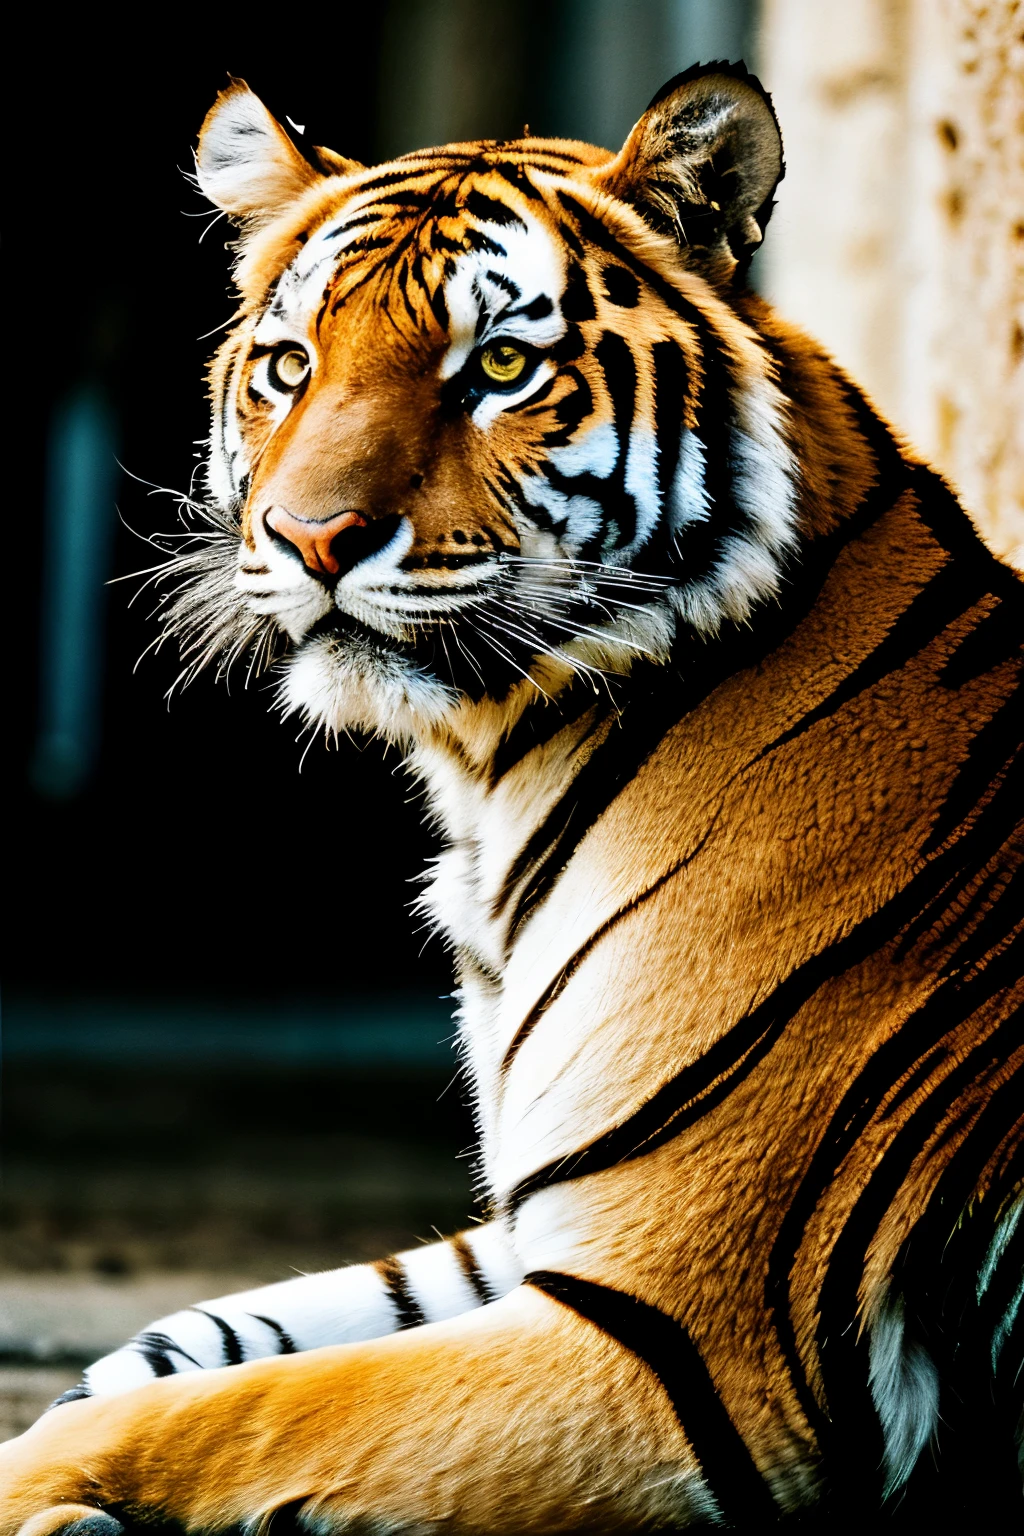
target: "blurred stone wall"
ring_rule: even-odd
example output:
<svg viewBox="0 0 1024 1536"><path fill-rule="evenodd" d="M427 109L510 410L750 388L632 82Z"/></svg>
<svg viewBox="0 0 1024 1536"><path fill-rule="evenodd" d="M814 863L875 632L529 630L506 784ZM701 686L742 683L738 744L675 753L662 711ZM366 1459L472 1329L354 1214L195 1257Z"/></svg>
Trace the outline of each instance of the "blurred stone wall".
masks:
<svg viewBox="0 0 1024 1536"><path fill-rule="evenodd" d="M785 139L787 168L758 281L783 312L822 340L919 451L952 479L992 547L1024 567L1024 0L763 0L758 67L775 100Z"/></svg>

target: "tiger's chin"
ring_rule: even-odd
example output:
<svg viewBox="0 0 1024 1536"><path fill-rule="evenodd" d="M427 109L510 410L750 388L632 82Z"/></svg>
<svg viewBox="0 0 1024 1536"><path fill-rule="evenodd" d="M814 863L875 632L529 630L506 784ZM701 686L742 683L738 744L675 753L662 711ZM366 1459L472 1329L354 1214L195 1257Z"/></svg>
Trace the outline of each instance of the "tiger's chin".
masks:
<svg viewBox="0 0 1024 1536"><path fill-rule="evenodd" d="M450 641L403 642L340 610L321 618L283 661L277 701L286 717L297 713L308 727L334 732L356 731L383 738L408 750L450 730L478 734L468 719L482 708L488 731L512 723L530 700L552 701L570 681L582 675L596 691L598 678L606 685L614 678L627 676L639 658L664 664L671 653L679 622L669 605L658 603L573 635L539 653L525 648L517 660L506 650L481 668L469 655L469 637L460 642L452 630Z"/></svg>
<svg viewBox="0 0 1024 1536"><path fill-rule="evenodd" d="M457 710L460 700L458 692L428 672L414 660L360 629L322 632L306 638L284 662L278 701L285 715L298 714L308 726L334 732L356 730L407 746L444 724Z"/></svg>

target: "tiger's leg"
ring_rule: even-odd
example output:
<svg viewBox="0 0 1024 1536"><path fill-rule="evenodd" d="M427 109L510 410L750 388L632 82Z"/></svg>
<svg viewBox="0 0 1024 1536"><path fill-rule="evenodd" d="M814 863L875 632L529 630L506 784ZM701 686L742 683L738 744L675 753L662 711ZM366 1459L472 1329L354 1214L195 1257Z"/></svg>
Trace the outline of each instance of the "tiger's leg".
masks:
<svg viewBox="0 0 1024 1536"><path fill-rule="evenodd" d="M442 1321L500 1298L522 1281L522 1266L509 1245L502 1224L492 1221L444 1241L422 1246L377 1262L318 1273L207 1301L155 1321L118 1350L88 1367L82 1383L63 1395L53 1406L91 1395L105 1396L128 1391L157 1377L236 1364L255 1359L379 1337L426 1322Z"/></svg>
<svg viewBox="0 0 1024 1536"><path fill-rule="evenodd" d="M70 1404L0 1450L0 1536L14 1536L22 1529L44 1536L67 1523L60 1506L103 1510L139 1520L173 1521L193 1533L254 1528L275 1509L322 1536L355 1529L511 1533L676 1527L716 1516L716 1508L665 1390L647 1365L593 1323L526 1283L500 1301L457 1318L377 1340L156 1381L125 1395Z"/></svg>

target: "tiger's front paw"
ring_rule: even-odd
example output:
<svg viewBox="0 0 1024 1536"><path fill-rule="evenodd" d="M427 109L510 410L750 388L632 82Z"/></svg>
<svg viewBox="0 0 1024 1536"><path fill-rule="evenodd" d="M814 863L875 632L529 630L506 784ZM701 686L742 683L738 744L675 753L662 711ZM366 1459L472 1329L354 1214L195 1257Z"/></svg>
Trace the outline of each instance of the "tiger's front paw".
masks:
<svg viewBox="0 0 1024 1536"><path fill-rule="evenodd" d="M123 1527L115 1518L104 1514L95 1497L95 1489L88 1486L93 1480L80 1468L77 1478L71 1465L62 1466L61 1446L66 1439L66 1419L79 1417L79 1405L71 1402L47 1413L20 1437L0 1445L0 1536L54 1536L73 1531L75 1536L123 1536Z"/></svg>
<svg viewBox="0 0 1024 1536"><path fill-rule="evenodd" d="M80 1504L63 1503L42 1511L32 1516L21 1526L18 1536L125 1536L125 1527L116 1518L97 1509Z"/></svg>
<svg viewBox="0 0 1024 1536"><path fill-rule="evenodd" d="M125 1409L128 1397L106 1401L88 1397L55 1406L20 1437L0 1445L0 1536L128 1536L120 1516L122 1507L135 1505L135 1467L146 1436L144 1420L136 1424Z"/></svg>
<svg viewBox="0 0 1024 1536"><path fill-rule="evenodd" d="M292 1402L276 1411L272 1402L276 1360L211 1371L196 1371L155 1381L122 1395L69 1401L49 1412L19 1438L0 1445L0 1536L132 1536L135 1525L172 1524L198 1530L230 1529L282 1500L276 1497L277 1484L287 1472L280 1448L297 1410Z"/></svg>

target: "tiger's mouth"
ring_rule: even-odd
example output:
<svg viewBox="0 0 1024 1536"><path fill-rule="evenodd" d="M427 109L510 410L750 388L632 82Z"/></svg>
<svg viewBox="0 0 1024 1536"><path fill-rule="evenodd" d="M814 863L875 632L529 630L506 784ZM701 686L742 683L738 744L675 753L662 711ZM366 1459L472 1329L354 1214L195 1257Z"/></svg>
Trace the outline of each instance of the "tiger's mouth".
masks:
<svg viewBox="0 0 1024 1536"><path fill-rule="evenodd" d="M366 623L342 609L336 607L314 622L298 644L314 643L327 636L340 643L347 641L360 645L376 646L383 650L412 651L410 643Z"/></svg>

